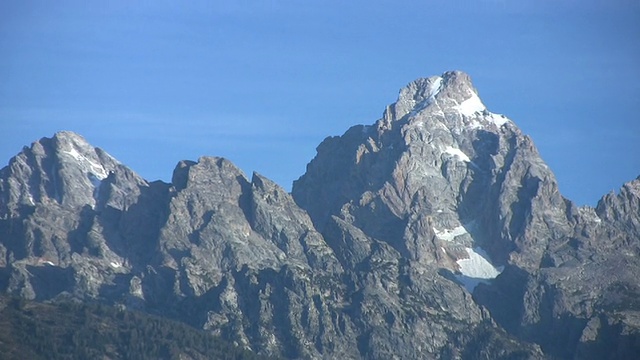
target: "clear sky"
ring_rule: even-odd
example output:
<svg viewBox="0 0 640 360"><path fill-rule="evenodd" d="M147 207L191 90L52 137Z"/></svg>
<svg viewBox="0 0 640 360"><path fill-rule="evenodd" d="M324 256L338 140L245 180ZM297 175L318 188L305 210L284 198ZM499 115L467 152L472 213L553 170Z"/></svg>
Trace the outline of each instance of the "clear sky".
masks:
<svg viewBox="0 0 640 360"><path fill-rule="evenodd" d="M249 175L255 170L289 189L315 154L315 148L326 136L340 135L354 124L372 124L396 98L399 89L412 80L456 69L468 72L489 110L507 115L531 137L558 178L562 194L580 204L595 205L600 197L640 174L640 0L530 0L314 1L237 0L213 1L36 1L0 0L0 161L3 165L24 146L60 130L75 130L149 180L169 180L177 161L207 155L228 157Z"/></svg>

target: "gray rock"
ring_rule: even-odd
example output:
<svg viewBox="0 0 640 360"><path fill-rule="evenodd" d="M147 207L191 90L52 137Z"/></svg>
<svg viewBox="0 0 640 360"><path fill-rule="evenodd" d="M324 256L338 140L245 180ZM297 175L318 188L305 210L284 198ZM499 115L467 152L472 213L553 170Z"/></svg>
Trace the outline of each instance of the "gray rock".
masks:
<svg viewBox="0 0 640 360"><path fill-rule="evenodd" d="M485 358L520 359L630 357L640 348L640 262L640 178L624 185L620 193L605 195L596 208L578 207L560 195L555 178L532 143L511 120L487 110L466 73L449 71L443 75L416 80L401 90L398 98L373 125L352 127L344 135L325 139L290 194L265 177L254 173L250 180L227 159L212 157L177 164L170 184L147 181L75 133L64 132L39 140L13 158L0 172L0 287L9 293L35 300L75 299L106 302L174 318L215 333L259 353L294 358L360 359Z"/></svg>

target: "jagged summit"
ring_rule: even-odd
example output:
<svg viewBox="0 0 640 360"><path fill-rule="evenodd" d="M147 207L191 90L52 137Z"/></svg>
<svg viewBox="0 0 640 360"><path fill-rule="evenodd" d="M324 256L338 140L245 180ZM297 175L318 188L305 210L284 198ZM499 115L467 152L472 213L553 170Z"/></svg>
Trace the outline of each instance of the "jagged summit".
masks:
<svg viewBox="0 0 640 360"><path fill-rule="evenodd" d="M58 139L64 141L72 141L79 142L84 144L89 145L89 144L85 138L81 135L76 132L69 130L61 130L53 134L52 138Z"/></svg>
<svg viewBox="0 0 640 360"><path fill-rule="evenodd" d="M413 101L416 104L423 102L424 100L446 97L454 97L458 102L462 102L477 94L476 90L473 86L470 76L462 71L448 71L439 76L433 76L426 78L420 78L413 81L400 90L398 101L405 101L409 102Z"/></svg>
<svg viewBox="0 0 640 360"><path fill-rule="evenodd" d="M2 213L14 211L21 205L32 206L36 203L52 201L69 208L76 208L86 205L95 206L102 182L115 170L122 165L114 158L104 151L91 145L79 134L69 131L61 131L48 138L42 138L23 150L9 161L9 165L2 170L3 174L0 184L0 191L5 199L0 210Z"/></svg>
<svg viewBox="0 0 640 360"><path fill-rule="evenodd" d="M418 120L431 116L438 116L445 120L448 126L471 130L481 128L499 128L510 121L505 116L490 112L480 98L477 91L473 85L469 75L460 71L448 71L439 76L416 79L400 90L397 102L388 106L383 119L389 122L400 120L410 121L414 118Z"/></svg>
<svg viewBox="0 0 640 360"><path fill-rule="evenodd" d="M86 172L88 177L95 178L102 180L108 176L109 172L113 170L114 166L120 164L117 160L107 153L99 148L93 146L83 137L75 132L67 131L60 131L53 135L53 141L56 145L56 150L59 155L70 157L79 166Z"/></svg>

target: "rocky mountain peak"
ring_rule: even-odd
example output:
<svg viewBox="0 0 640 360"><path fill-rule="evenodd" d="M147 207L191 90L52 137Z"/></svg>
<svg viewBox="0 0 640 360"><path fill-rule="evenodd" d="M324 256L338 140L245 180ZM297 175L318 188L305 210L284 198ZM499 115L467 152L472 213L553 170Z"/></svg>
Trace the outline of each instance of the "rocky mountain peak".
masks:
<svg viewBox="0 0 640 360"><path fill-rule="evenodd" d="M632 238L636 236L640 236L640 175L639 177L623 185L618 194L612 192L604 196L599 202L596 208L598 216L609 223L613 224L619 229L620 233ZM640 244L637 246L640 248Z"/></svg>
<svg viewBox="0 0 640 360"><path fill-rule="evenodd" d="M121 166L119 162L102 150L91 145L81 136L69 131L62 131L57 133L51 138L43 138L33 143L30 147L26 147L17 155L10 160L8 167L4 168L0 177L0 191L3 196L0 213L15 211L19 206L33 206L37 203L51 201L68 208L75 208L87 205L95 207L101 184L117 167Z"/></svg>
<svg viewBox="0 0 640 360"><path fill-rule="evenodd" d="M537 267L546 245L534 239L550 238L548 222L564 224L556 228L569 232L562 198L559 194L554 176L541 158L532 141L504 116L489 112L480 99L467 74L456 70L444 74L414 81L401 90L397 102L388 106L382 118L373 126L349 129L342 137L329 138L318 147L318 154L307 167L307 173L294 183L292 193L299 204L305 207L320 230L334 216L353 224L369 236L389 243L404 256L427 264L437 263L454 271L461 270L460 261L471 258L486 259L486 273L498 274L496 267L509 262L525 267ZM537 234L527 233L528 223L536 223ZM556 229L554 237L563 236Z"/></svg>
<svg viewBox="0 0 640 360"><path fill-rule="evenodd" d="M449 71L437 76L433 76L426 78L420 78L413 81L400 90L398 101L412 101L417 104L430 98L455 97L461 102L470 98L475 94L477 97L477 92L473 86L470 76L464 72L458 71Z"/></svg>
<svg viewBox="0 0 640 360"><path fill-rule="evenodd" d="M400 120L408 115L413 116L428 109L430 113L439 112L443 114L454 113L468 117L488 111L480 99L469 75L460 71L448 71L439 76L434 76L427 78L421 78L413 81L400 90L397 102L389 106L385 114L385 120L390 121Z"/></svg>
<svg viewBox="0 0 640 360"><path fill-rule="evenodd" d="M100 149L92 146L79 134L69 131L61 131L53 135L52 142L54 150L59 157L77 166L87 173L87 177L102 180L106 178L108 174L118 162L108 154Z"/></svg>
<svg viewBox="0 0 640 360"><path fill-rule="evenodd" d="M231 193L241 193L240 187L247 186L248 180L242 171L230 161L221 157L202 156L195 162L187 160L180 161L174 170L172 178L172 183L177 190L181 190L188 187L208 187Z"/></svg>

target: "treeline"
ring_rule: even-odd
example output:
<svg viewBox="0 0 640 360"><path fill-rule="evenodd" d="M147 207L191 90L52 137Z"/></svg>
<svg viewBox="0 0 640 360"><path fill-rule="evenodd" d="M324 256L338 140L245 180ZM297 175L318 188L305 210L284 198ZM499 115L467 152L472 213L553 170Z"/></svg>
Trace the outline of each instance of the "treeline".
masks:
<svg viewBox="0 0 640 360"><path fill-rule="evenodd" d="M0 354L2 359L175 359L221 359L226 360L267 359L229 343L204 331L196 329L185 324L138 312L128 311L105 305L67 302L54 304L31 302L16 298L0 297Z"/></svg>

